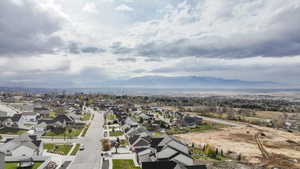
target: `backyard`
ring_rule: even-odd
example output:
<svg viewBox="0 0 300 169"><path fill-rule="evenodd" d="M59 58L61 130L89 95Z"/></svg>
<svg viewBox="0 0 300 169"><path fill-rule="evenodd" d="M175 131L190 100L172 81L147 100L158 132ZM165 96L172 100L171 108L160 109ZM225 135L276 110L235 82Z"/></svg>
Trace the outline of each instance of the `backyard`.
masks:
<svg viewBox="0 0 300 169"><path fill-rule="evenodd" d="M112 131L114 132L110 132L109 135L112 136L116 137L124 135L124 132L120 131Z"/></svg>
<svg viewBox="0 0 300 169"><path fill-rule="evenodd" d="M18 163L12 163L14 162L10 163L5 163L4 169L18 169ZM30 168L27 169L36 169L44 162L35 162L34 166L33 166Z"/></svg>
<svg viewBox="0 0 300 169"><path fill-rule="evenodd" d="M133 160L113 160L113 169L140 169L140 168L135 166Z"/></svg>
<svg viewBox="0 0 300 169"><path fill-rule="evenodd" d="M199 125L195 128L185 128L171 127L171 128L167 130L167 134L171 134L169 135L176 134L181 134L193 132L202 132L210 130L215 130L225 127L223 126L222 126L214 124L202 124L204 125Z"/></svg>
<svg viewBox="0 0 300 169"><path fill-rule="evenodd" d="M85 128L74 129L75 128L71 129L63 129L53 130L49 130L42 136L49 136L62 138L60 137L75 137L79 136L82 131Z"/></svg>
<svg viewBox="0 0 300 169"><path fill-rule="evenodd" d="M231 159L224 157L223 151L220 151L216 152L216 149L211 146L207 145L206 148L202 149L197 147L189 147L191 154L193 158L194 159L198 159L212 161L222 161L231 160Z"/></svg>
<svg viewBox="0 0 300 169"><path fill-rule="evenodd" d="M63 155L67 155L71 149L73 145L69 144L58 144L44 143L44 149L51 153Z"/></svg>

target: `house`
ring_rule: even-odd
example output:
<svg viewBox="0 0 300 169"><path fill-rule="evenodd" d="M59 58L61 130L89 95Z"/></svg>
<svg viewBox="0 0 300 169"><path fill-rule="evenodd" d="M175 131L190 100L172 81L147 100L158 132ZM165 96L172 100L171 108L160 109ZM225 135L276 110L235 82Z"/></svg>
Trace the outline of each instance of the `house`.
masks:
<svg viewBox="0 0 300 169"><path fill-rule="evenodd" d="M157 160L175 160L181 162L182 164L189 165L193 165L193 159L189 154L189 150L187 146L178 140L173 137L169 136L165 136L163 140L159 143L158 148L159 148L159 152L156 154Z"/></svg>
<svg viewBox="0 0 300 169"><path fill-rule="evenodd" d="M0 151L0 168L3 169L4 169L5 159L5 154L4 153Z"/></svg>
<svg viewBox="0 0 300 169"><path fill-rule="evenodd" d="M0 117L0 128L23 128L24 126L24 121L25 121L23 116L20 114L15 114L11 117Z"/></svg>
<svg viewBox="0 0 300 169"><path fill-rule="evenodd" d="M177 161L153 161L149 162L143 162L142 165L142 169L207 169L206 165L190 165L192 166L185 165Z"/></svg>
<svg viewBox="0 0 300 169"><path fill-rule="evenodd" d="M34 132L39 135L42 135L46 132L47 128L48 125L44 122L42 122L40 123L35 125L34 128Z"/></svg>
<svg viewBox="0 0 300 169"><path fill-rule="evenodd" d="M5 153L6 156L9 156L17 159L21 158L25 158L25 157L29 158L38 156L42 156L43 152L43 148L42 141L38 139L36 135L33 135L23 134L13 139L9 140L5 143L0 146L0 151Z"/></svg>
<svg viewBox="0 0 300 169"><path fill-rule="evenodd" d="M193 158L189 155L189 150L187 146L178 140L173 137L169 136L166 136L161 138L153 137L151 139L146 140L151 143L149 148L144 147L144 149L139 149L141 150L137 152L137 160L140 164L144 162L151 161L169 161L174 160L172 161L177 161L187 166L191 166L194 162Z"/></svg>
<svg viewBox="0 0 300 169"><path fill-rule="evenodd" d="M129 138L128 141L129 139L130 148L131 150L137 152L151 147L151 136L146 133L142 133L141 135L135 135Z"/></svg>
<svg viewBox="0 0 300 169"><path fill-rule="evenodd" d="M37 122L37 120L38 114L34 112L28 112L30 111L26 112L23 112L22 115L24 119L25 122L28 123Z"/></svg>
<svg viewBox="0 0 300 169"><path fill-rule="evenodd" d="M144 127L140 126L135 128L130 128L125 134L126 137L129 138L130 138L136 135L149 134L149 131Z"/></svg>
<svg viewBox="0 0 300 169"><path fill-rule="evenodd" d="M132 117L128 117L124 120L122 128L126 131L130 130L129 129L138 127L138 123L131 118Z"/></svg>
<svg viewBox="0 0 300 169"><path fill-rule="evenodd" d="M181 127L186 127L193 128L197 127L197 126L202 124L203 121L202 118L196 116L192 116L186 115L184 117L180 119L176 122L178 126L179 125Z"/></svg>
<svg viewBox="0 0 300 169"><path fill-rule="evenodd" d="M34 108L34 112L36 112L39 116L41 118L49 118L50 116L50 110L46 108L42 107L36 107Z"/></svg>

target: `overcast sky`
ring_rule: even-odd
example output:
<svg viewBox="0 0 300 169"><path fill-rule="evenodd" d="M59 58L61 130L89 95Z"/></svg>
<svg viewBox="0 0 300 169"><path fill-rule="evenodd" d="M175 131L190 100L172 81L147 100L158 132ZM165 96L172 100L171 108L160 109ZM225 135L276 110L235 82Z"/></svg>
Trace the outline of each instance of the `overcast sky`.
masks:
<svg viewBox="0 0 300 169"><path fill-rule="evenodd" d="M300 87L300 0L168 0L0 0L0 86L53 87L104 87L100 85L103 81L151 75L176 76L201 76L252 81L270 81L282 83L284 87Z"/></svg>

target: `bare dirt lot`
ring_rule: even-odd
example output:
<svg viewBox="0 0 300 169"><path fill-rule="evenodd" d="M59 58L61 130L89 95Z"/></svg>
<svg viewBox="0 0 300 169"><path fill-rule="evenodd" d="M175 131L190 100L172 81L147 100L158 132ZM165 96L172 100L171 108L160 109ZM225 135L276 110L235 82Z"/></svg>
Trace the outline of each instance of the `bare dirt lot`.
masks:
<svg viewBox="0 0 300 169"><path fill-rule="evenodd" d="M192 133L175 135L186 142L190 143L194 143L199 145L208 144L215 146L216 148L223 149L224 152L230 151L238 153L241 153L244 158L249 162L254 163L260 163L262 158L261 153L255 141L254 135L259 132L263 132L266 136L261 139L264 145L269 153L281 154L287 156L292 160L296 159L300 162L300 134L290 133L286 132L264 127L252 126L241 126L239 127L232 127L224 128L220 130L201 133Z"/></svg>

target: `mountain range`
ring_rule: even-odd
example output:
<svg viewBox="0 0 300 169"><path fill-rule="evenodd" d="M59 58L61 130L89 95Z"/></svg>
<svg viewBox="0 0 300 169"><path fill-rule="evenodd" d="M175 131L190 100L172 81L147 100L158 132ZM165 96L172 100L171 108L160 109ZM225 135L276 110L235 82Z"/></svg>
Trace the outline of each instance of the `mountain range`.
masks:
<svg viewBox="0 0 300 169"><path fill-rule="evenodd" d="M144 76L140 77L136 77L125 80L119 80L111 81L108 85L115 87L134 87L157 88L212 88L216 87L221 88L226 88L247 87L268 87L276 85L277 83L269 81L247 81L232 79L227 79L211 77L191 76L178 76L174 77L162 76Z"/></svg>

